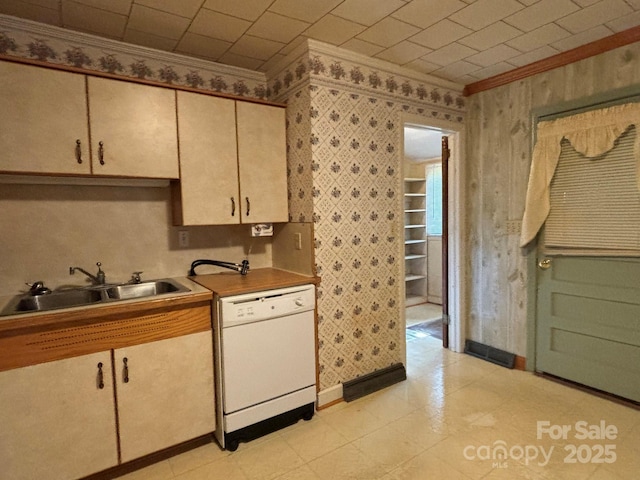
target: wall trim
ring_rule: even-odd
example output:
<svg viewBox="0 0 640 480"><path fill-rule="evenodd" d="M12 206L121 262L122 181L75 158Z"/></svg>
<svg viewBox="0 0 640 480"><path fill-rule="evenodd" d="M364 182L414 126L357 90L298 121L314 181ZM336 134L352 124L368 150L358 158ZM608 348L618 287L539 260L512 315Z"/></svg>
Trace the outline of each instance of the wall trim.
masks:
<svg viewBox="0 0 640 480"><path fill-rule="evenodd" d="M343 401L343 387L341 383L334 386L318 392L317 399L317 405L318 409L328 407L335 404Z"/></svg>
<svg viewBox="0 0 640 480"><path fill-rule="evenodd" d="M629 29L558 54L486 79L466 85L463 91L463 96L468 96L500 86L579 61L629 44L640 41L640 25Z"/></svg>

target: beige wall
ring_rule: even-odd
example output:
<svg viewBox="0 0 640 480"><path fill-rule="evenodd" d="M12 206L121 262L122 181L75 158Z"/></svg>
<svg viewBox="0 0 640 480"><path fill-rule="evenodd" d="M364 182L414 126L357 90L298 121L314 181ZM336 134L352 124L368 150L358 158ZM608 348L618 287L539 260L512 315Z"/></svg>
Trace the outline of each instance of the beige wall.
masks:
<svg viewBox="0 0 640 480"><path fill-rule="evenodd" d="M528 301L526 287L528 276L525 253L518 246L518 236L505 233L507 220L520 220L523 212L529 169L532 132L531 114L532 110L640 83L640 44L636 43L613 51L472 96L468 100L466 121L467 135L467 163L466 170L468 237L466 246L468 253L468 338L524 356L526 355L526 313Z"/></svg>
<svg viewBox="0 0 640 480"><path fill-rule="evenodd" d="M207 258L238 262L252 249L248 257L252 268L271 266L271 238L250 238L250 226L172 227L170 192L169 186L161 188L143 187L32 185L0 185L0 243L2 251L0 263L0 295L15 294L26 288L25 283L42 280L52 288L67 284L85 284L85 277L81 274L69 275L69 266L79 266L94 274L97 270L94 263L101 261L109 282L127 281L133 271L143 271L143 278L148 279L186 275L192 261L198 258ZM190 234L190 248L178 248L177 230L187 230ZM217 272L218 267L204 267L198 268L198 273Z"/></svg>

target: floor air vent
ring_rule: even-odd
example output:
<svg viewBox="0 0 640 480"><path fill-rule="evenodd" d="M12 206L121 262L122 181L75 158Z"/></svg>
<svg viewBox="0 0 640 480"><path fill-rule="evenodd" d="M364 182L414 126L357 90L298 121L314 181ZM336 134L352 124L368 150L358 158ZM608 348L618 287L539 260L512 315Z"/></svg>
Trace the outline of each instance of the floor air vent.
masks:
<svg viewBox="0 0 640 480"><path fill-rule="evenodd" d="M496 348L473 341L466 340L464 352L471 355L488 361L511 369L514 368L516 355Z"/></svg>
<svg viewBox="0 0 640 480"><path fill-rule="evenodd" d="M407 379L404 365L399 363L373 372L343 383L343 399L348 402L367 395L381 389Z"/></svg>

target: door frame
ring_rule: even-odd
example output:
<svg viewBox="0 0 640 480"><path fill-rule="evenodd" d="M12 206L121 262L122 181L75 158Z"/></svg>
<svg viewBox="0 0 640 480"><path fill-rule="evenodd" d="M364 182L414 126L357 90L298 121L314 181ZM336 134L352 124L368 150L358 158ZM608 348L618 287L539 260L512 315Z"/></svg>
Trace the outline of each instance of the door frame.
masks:
<svg viewBox="0 0 640 480"><path fill-rule="evenodd" d="M428 118L403 112L401 116L400 141L400 177L399 181L402 194L397 196L399 200L397 211L402 212L402 206L404 190L404 130L406 126L439 130L449 137L449 147L451 151L449 162L449 174L448 189L449 193L448 206L449 211L448 232L449 282L447 286L447 292L449 303L449 349L455 352L463 352L466 335L466 286L463 280L463 272L465 267L464 230L466 224L465 220L464 157L465 135L464 126L457 123L441 120ZM401 288L400 303L403 332L406 327L405 304L405 268L404 261L400 261L400 270ZM398 258L404 259L404 242L398 242ZM403 341L405 363L406 365L406 340Z"/></svg>
<svg viewBox="0 0 640 480"><path fill-rule="evenodd" d="M640 94L640 85L633 85L577 99L532 109L530 114L531 136L529 158L532 158L533 149L536 142L537 124L544 117L562 116L569 113L580 113L580 110L587 110L624 103ZM539 232L535 239L522 250L526 260L527 272L526 276L527 280L526 292L527 296L526 317L526 332L527 336L526 347L526 363L525 370L535 372L536 360L537 298L538 286L537 263ZM541 231L545 228L543 224Z"/></svg>

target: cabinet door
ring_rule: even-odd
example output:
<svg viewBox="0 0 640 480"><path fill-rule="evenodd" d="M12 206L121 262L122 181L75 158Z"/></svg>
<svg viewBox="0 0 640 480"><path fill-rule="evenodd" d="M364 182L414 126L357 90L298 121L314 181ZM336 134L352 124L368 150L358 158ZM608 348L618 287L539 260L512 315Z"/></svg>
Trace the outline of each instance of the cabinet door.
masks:
<svg viewBox="0 0 640 480"><path fill-rule="evenodd" d="M287 184L285 109L267 105L244 102L236 102L237 116L238 154L242 223L288 222L288 207Z"/></svg>
<svg viewBox="0 0 640 480"><path fill-rule="evenodd" d="M169 89L95 77L88 77L88 91L93 173L99 175L158 178L179 178L177 145L177 135L175 101L175 92Z"/></svg>
<svg viewBox="0 0 640 480"><path fill-rule="evenodd" d="M118 461L115 410L113 395L111 361L110 352L102 352L84 356L16 369L0 373L0 477L4 480L31 479L66 480L80 478L116 465ZM103 389L99 388L99 363L102 367Z"/></svg>
<svg viewBox="0 0 640 480"><path fill-rule="evenodd" d="M33 173L86 174L90 173L89 143L85 86L85 79L82 75L8 62L0 62L0 109L2 116L0 135L0 171Z"/></svg>
<svg viewBox="0 0 640 480"><path fill-rule="evenodd" d="M127 461L215 431L215 411L213 373L212 333L208 331L114 350L114 358L121 452L122 462Z"/></svg>
<svg viewBox="0 0 640 480"><path fill-rule="evenodd" d="M236 224L240 223L240 209L238 193L238 177L235 114L235 104L233 100L180 91L177 94L180 159L180 181L178 203L179 210L175 216L176 223L183 225L207 225Z"/></svg>

